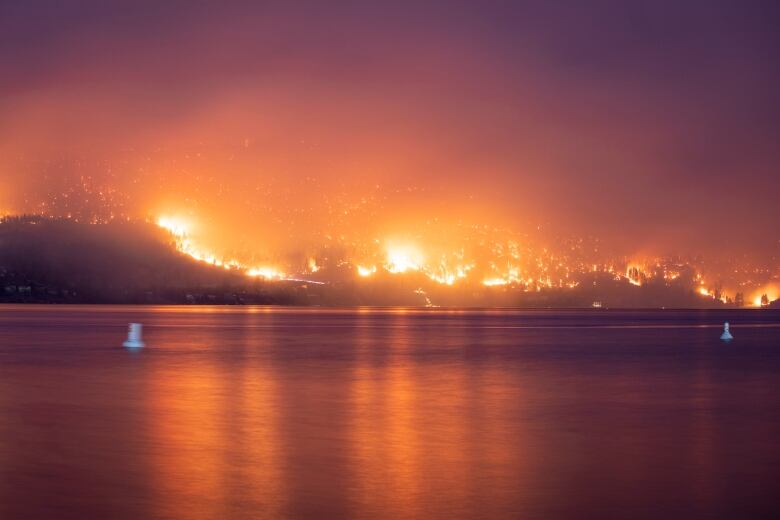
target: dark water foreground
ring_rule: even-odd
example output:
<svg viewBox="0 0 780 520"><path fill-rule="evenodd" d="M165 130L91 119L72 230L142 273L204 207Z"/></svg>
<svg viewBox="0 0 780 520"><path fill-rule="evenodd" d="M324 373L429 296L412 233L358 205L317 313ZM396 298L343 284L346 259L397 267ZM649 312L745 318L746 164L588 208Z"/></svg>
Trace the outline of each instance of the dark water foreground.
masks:
<svg viewBox="0 0 780 520"><path fill-rule="evenodd" d="M739 518L780 516L780 314L772 311L538 312L344 311L249 308L71 307L0 307L0 518L389 518ZM146 349L134 355L121 347L128 321L144 322ZM717 340L724 320L730 321L736 340L727 345Z"/></svg>

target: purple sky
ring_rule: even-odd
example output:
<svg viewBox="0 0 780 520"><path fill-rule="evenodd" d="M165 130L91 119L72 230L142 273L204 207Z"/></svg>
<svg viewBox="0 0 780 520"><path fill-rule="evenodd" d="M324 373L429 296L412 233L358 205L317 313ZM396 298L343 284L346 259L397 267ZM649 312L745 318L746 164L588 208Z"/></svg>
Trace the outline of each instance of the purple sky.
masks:
<svg viewBox="0 0 780 520"><path fill-rule="evenodd" d="M0 206L19 207L59 171L83 172L132 193L144 211L155 211L162 203L193 207L226 224L242 226L255 207L296 204L259 186L283 186L289 190L315 178L319 193L359 195L364 186L419 187L426 195L408 206L447 207L442 218L454 218L463 206L520 227L546 222L557 229L597 235L627 248L761 253L778 247L780 215L779 129L780 3L768 1L709 1L249 2L42 1L0 2Z"/></svg>

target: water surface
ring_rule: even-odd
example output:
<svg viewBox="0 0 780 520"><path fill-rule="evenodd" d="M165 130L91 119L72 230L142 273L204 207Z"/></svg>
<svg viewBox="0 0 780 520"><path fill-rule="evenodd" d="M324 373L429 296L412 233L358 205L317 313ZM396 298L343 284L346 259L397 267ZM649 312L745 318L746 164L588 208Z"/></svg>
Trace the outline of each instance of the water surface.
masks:
<svg viewBox="0 0 780 520"><path fill-rule="evenodd" d="M336 310L220 307L128 307L0 306L0 518L572 518L767 517L780 515L780 314L773 311L554 311ZM134 353L120 347L128 321L142 321L147 348ZM724 321L730 321L736 340L724 345L718 338Z"/></svg>

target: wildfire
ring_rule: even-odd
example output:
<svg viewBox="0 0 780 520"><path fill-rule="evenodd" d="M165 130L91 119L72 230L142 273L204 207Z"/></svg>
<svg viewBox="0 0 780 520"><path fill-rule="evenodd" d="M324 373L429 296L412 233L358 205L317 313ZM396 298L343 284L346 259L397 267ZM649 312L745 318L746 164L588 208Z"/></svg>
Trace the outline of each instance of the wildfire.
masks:
<svg viewBox="0 0 780 520"><path fill-rule="evenodd" d="M755 307L762 307L780 298L780 288L772 284L762 287L756 292L750 301ZM765 296L767 300L763 300Z"/></svg>
<svg viewBox="0 0 780 520"><path fill-rule="evenodd" d="M697 294L726 303L733 301L721 290L712 288L705 283L703 273L685 262L656 259L625 262L605 261L594 262L587 259L580 242L570 248L575 254L557 254L547 248L533 249L516 240L484 235L470 245L467 241L454 250L433 246L422 248L414 242L387 240L383 252L368 250L368 262L355 262L348 257L332 259L307 256L304 266L288 270L278 265L265 265L247 264L234 259L225 259L197 245L192 238L194 226L192 221L181 217L161 216L157 221L158 226L168 231L175 239L177 250L196 260L226 269L239 271L250 277L271 280L295 280L319 283L325 282L305 280L306 275L320 272L334 265L351 267L359 278L368 278L381 271L391 274L418 273L436 283L450 286L469 280L487 287L511 286L523 291L539 291L549 289L573 289L580 286L579 276L586 274L602 275L617 282L626 282L640 287L652 281L668 284L682 283L691 275ZM765 286L761 292L751 295L750 302L757 307L762 305L762 295L767 294L770 302L778 296L773 287ZM373 239L372 244L382 244L381 239Z"/></svg>
<svg viewBox="0 0 780 520"><path fill-rule="evenodd" d="M399 246L397 245L389 245L387 251L387 258L384 268L391 273L403 273L409 271L418 271L420 270L424 260L422 253L416 247L408 245Z"/></svg>
<svg viewBox="0 0 780 520"><path fill-rule="evenodd" d="M628 265L625 276L629 282L633 285L638 286L642 286L642 280L645 276L644 271L640 266L632 265Z"/></svg>
<svg viewBox="0 0 780 520"><path fill-rule="evenodd" d="M254 267L246 270L246 274L251 277L259 277L267 279L274 279L279 280L286 279L285 273L274 268L268 267Z"/></svg>
<svg viewBox="0 0 780 520"><path fill-rule="evenodd" d="M190 229L190 224L178 218L162 216L158 219L157 224L160 227L166 230L176 237L181 238L185 237Z"/></svg>
<svg viewBox="0 0 780 520"><path fill-rule="evenodd" d="M367 266L358 265L357 268L357 272L359 276L364 277L368 277L375 273L377 269L376 266L366 267Z"/></svg>
<svg viewBox="0 0 780 520"><path fill-rule="evenodd" d="M158 226L168 231L176 240L176 247L178 251L198 261L229 270L243 271L248 277L278 280L286 279L284 272L275 268L266 266L254 267L249 267L234 259L223 259L211 252L206 251L196 246L189 235L193 226L189 221L176 217L161 216L157 221ZM318 267L310 261L309 266L312 272L316 272Z"/></svg>
<svg viewBox="0 0 780 520"><path fill-rule="evenodd" d="M443 263L442 263L436 271L432 272L425 270L427 276L432 280L438 283L448 285L454 285L458 280L466 278L468 276L468 272L473 268L473 264L469 265L458 265L451 269Z"/></svg>

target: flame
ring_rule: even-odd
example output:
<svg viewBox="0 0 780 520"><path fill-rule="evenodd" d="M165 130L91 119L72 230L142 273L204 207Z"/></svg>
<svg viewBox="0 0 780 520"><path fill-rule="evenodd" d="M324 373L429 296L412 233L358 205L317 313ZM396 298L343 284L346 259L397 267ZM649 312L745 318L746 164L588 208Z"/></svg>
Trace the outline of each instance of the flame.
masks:
<svg viewBox="0 0 780 520"><path fill-rule="evenodd" d="M417 247L410 245L389 245L387 249L387 254L385 268L389 273L403 273L409 271L419 271L423 263L424 259L423 255Z"/></svg>
<svg viewBox="0 0 780 520"><path fill-rule="evenodd" d="M258 277L268 279L275 279L279 280L286 279L286 274L279 270L272 267L254 267L246 270L246 274L251 277Z"/></svg>
<svg viewBox="0 0 780 520"><path fill-rule="evenodd" d="M629 264L626 269L625 278L633 285L642 287L642 277L646 275L642 266Z"/></svg>
<svg viewBox="0 0 780 520"><path fill-rule="evenodd" d="M766 294L768 303L770 303L774 301L780 297L780 288L774 285L766 285L757 290L753 295L751 301L754 306L758 307L762 307L762 296Z"/></svg>
<svg viewBox="0 0 780 520"><path fill-rule="evenodd" d="M443 258L437 267L433 268L425 266L421 269L430 279L438 283L446 285L454 285L458 280L466 278L470 270L474 268L474 264L470 264L450 266Z"/></svg>
<svg viewBox="0 0 780 520"><path fill-rule="evenodd" d="M183 238L188 234L190 227L189 223L177 217L173 217L161 216L157 222L158 226L166 230L176 237L179 238Z"/></svg>
<svg viewBox="0 0 780 520"><path fill-rule="evenodd" d="M520 276L520 271L517 267L511 266L506 269L506 273L502 275L492 276L486 278L481 282L486 286L496 286L514 284L521 284L526 286L526 288L534 284L534 280L531 278L525 280ZM551 285L551 279L543 283Z"/></svg>
<svg viewBox="0 0 780 520"><path fill-rule="evenodd" d="M367 267L360 265L357 266L357 271L358 275L362 277L366 277L370 276L375 273L377 269L376 266Z"/></svg>
<svg viewBox="0 0 780 520"><path fill-rule="evenodd" d="M384 259L380 260L379 251L375 251L372 262L358 264L348 257L341 259L338 265L352 265L357 276L363 278L369 277L381 270L391 274L416 272L439 284L452 286L464 280L480 283L485 287L512 286L524 291L539 291L549 288L572 289L581 285L576 276L585 273L601 273L615 280L639 286L650 280L660 280L668 284L681 277L684 269L690 269L691 265L675 260L650 259L620 263L586 261L578 259L576 254L570 256L553 253L546 248L536 251L517 241L499 237L495 240L481 237L475 246L466 242L454 251L439 247L422 248L413 242L390 239L384 242ZM285 272L284 268L266 265L246 265L235 259L226 259L196 245L192 237L194 226L192 220L168 214L158 218L157 225L166 230L175 238L177 250L196 260L223 268L242 272L248 276L272 280L299 280L307 274L316 273L324 269L321 260L313 256L307 258L305 267ZM698 294L727 303L731 300L723 292L708 288L703 274L694 267L693 274ZM759 292L752 292L750 300L754 306L760 306L762 294L766 294L771 301L778 297L777 287L765 286ZM377 245L383 242L375 238L372 243ZM469 257L464 246L471 248Z"/></svg>
<svg viewBox="0 0 780 520"><path fill-rule="evenodd" d="M176 247L178 251L198 261L229 270L245 271L246 276L280 280L286 278L284 272L275 268L266 266L254 267L248 267L234 259L227 259L221 258L214 254L197 247L189 236L193 225L188 221L178 217L160 216L156 222L159 227L166 230L176 238ZM309 263L313 273L319 268L315 269Z"/></svg>

